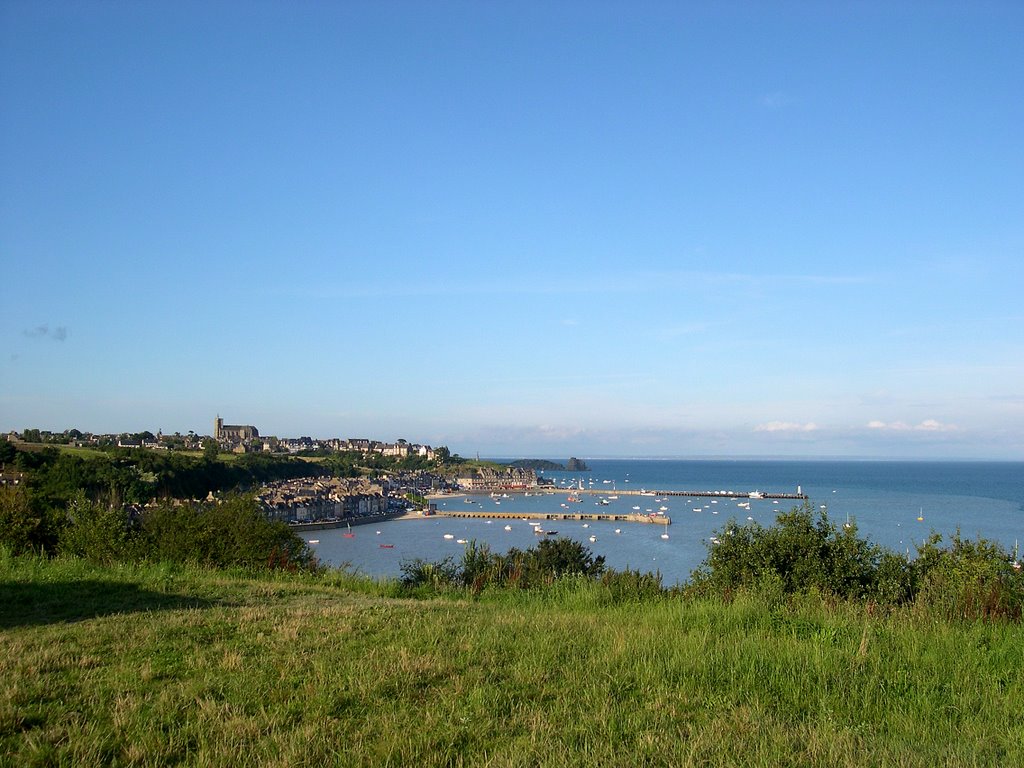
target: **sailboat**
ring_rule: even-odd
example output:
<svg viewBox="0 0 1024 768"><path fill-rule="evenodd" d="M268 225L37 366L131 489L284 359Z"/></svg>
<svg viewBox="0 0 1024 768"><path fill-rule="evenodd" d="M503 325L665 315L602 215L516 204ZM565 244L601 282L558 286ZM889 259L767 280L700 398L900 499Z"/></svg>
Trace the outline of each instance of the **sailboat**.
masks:
<svg viewBox="0 0 1024 768"><path fill-rule="evenodd" d="M348 538L354 538L355 534L351 531L351 527L350 523L347 523L347 532L343 533L343 537Z"/></svg>
<svg viewBox="0 0 1024 768"><path fill-rule="evenodd" d="M919 522L924 520L923 515L923 508L919 508L919 514L917 518L917 522L918 520Z"/></svg>

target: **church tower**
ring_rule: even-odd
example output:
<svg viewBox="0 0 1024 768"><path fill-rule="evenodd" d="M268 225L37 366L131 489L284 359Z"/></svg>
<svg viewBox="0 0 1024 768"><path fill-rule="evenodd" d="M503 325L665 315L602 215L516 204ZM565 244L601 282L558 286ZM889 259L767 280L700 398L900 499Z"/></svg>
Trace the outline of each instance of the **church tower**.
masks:
<svg viewBox="0 0 1024 768"><path fill-rule="evenodd" d="M215 420L214 428L214 432L213 436L215 441L220 441L221 437L221 433L223 425L223 420L218 414Z"/></svg>

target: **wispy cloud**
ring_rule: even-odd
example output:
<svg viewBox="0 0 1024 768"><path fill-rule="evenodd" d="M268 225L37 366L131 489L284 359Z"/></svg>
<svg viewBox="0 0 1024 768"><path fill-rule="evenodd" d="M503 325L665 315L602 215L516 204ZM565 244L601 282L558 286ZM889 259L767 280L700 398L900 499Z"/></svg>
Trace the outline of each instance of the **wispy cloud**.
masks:
<svg viewBox="0 0 1024 768"><path fill-rule="evenodd" d="M814 422L810 422L803 424L791 422L777 421L772 421L766 423L757 425L754 429L755 432L793 432L802 433L815 431L819 428Z"/></svg>
<svg viewBox="0 0 1024 768"><path fill-rule="evenodd" d="M866 425L868 429L891 432L949 432L956 431L958 426L950 424L944 424L934 419L927 419L917 424L911 424L901 421L886 422L879 420L872 420Z"/></svg>
<svg viewBox="0 0 1024 768"><path fill-rule="evenodd" d="M49 338L55 341L61 342L65 341L69 333L65 326L57 326L51 330L48 324L43 324L33 328L24 330L23 335L29 338Z"/></svg>

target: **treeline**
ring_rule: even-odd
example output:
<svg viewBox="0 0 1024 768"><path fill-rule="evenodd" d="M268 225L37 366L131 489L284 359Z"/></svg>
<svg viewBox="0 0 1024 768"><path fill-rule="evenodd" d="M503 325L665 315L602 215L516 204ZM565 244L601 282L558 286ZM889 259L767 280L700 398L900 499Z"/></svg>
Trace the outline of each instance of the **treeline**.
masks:
<svg viewBox="0 0 1024 768"><path fill-rule="evenodd" d="M110 510L133 510L158 500L185 499L205 499L209 494L247 490L268 482L328 474L328 469L300 459L249 453L228 462L202 457L137 449L117 449L83 456L53 448L37 450L18 450L6 440L0 438L0 467L24 475L18 487L0 487L0 541L18 551L23 549L53 551L67 526L73 505L85 502ZM14 537L12 531L23 532Z"/></svg>
<svg viewBox="0 0 1024 768"><path fill-rule="evenodd" d="M84 456L52 448L30 451L17 450L5 441L0 441L0 462L26 473L28 485L44 505L62 506L81 490L89 499L115 504L143 504L159 498L202 498L211 493L248 488L272 481L327 474L329 470L298 458L261 454L244 454L229 462L171 452L163 452L141 449L116 449Z"/></svg>
<svg viewBox="0 0 1024 768"><path fill-rule="evenodd" d="M775 526L767 528L755 523L739 526L733 519L719 532L704 564L692 574L691 591L729 596L738 591L754 591L771 596L813 593L885 607L915 605L948 618L1005 618L1020 622L1024 608L1024 572L1016 558L996 543L984 539L968 540L956 533L945 547L941 535L934 534L917 548L915 558L872 543L859 535L855 522L837 528L824 511L815 512L807 502L803 507L778 515Z"/></svg>
<svg viewBox="0 0 1024 768"><path fill-rule="evenodd" d="M982 539L968 540L956 534L946 547L937 533L919 547L915 558L883 548L859 536L855 524L836 527L826 514L807 505L779 515L774 526L767 528L755 523L741 525L733 519L716 533L707 557L685 586L665 588L658 574L606 569L603 558L594 558L583 545L568 539L542 540L536 548L497 554L471 541L458 562L450 558L437 562L412 560L402 564L403 585L418 590L467 590L475 594L487 589L535 589L549 587L566 578L589 581L603 590L610 601L639 600L672 596L690 598L716 596L727 601L753 593L766 600L781 602L796 596L817 595L822 599L858 602L883 611L906 606L945 619L1001 619L1020 622L1024 608L1024 574L1019 563L999 545Z"/></svg>
<svg viewBox="0 0 1024 768"><path fill-rule="evenodd" d="M357 477L378 472L405 471L428 471L437 467L436 462L420 455L401 457L386 456L376 453L364 453L357 451L332 451L322 449L298 452L298 456L321 458L319 464L336 477Z"/></svg>
<svg viewBox="0 0 1024 768"><path fill-rule="evenodd" d="M167 501L140 509L89 501L82 492L73 497L59 516L54 516L49 526L32 508L25 488L1 487L0 492L0 545L14 554L33 552L79 557L104 565L120 562L164 562L193 563L205 566L265 569L311 570L316 568L316 561L305 542L283 522L269 521L251 496L232 495L223 500L179 502Z"/></svg>

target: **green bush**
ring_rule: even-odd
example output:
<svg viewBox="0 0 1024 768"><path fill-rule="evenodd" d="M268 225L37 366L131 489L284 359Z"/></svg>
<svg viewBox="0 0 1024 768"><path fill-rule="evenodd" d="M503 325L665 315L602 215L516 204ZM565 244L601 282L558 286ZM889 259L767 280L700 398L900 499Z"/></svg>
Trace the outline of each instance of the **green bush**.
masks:
<svg viewBox="0 0 1024 768"><path fill-rule="evenodd" d="M1024 574L1006 551L996 543L981 539L973 541L963 539L958 532L952 537L951 546L945 549L940 547L941 536L935 534L919 548L915 569L920 586L915 606L918 610L939 616L945 619L1005 619L1020 621L1024 607Z"/></svg>
<svg viewBox="0 0 1024 768"><path fill-rule="evenodd" d="M146 560L160 562L194 563L207 566L284 569L314 569L316 562L306 543L283 523L268 521L251 497L233 496L221 502L173 504L165 503L136 514L119 505L112 506L88 501L81 494L68 508L68 522L61 533L59 547L61 552L105 564L118 561Z"/></svg>
<svg viewBox="0 0 1024 768"><path fill-rule="evenodd" d="M883 559L884 550L859 537L855 523L838 529L823 510L816 512L809 504L778 515L775 526L767 529L755 523L742 526L732 519L716 535L704 564L692 574L695 590L727 595L740 588L751 589L767 585L783 594L794 594L814 591L846 598L881 598L883 594L899 600L904 598L899 577L900 567L891 558ZM885 559L888 586L882 592L878 587L879 565Z"/></svg>
<svg viewBox="0 0 1024 768"><path fill-rule="evenodd" d="M108 565L115 562L135 560L141 554L138 529L123 506L110 506L87 500L81 492L68 506L68 522L61 532L58 551L62 554L80 557L99 564Z"/></svg>
<svg viewBox="0 0 1024 768"><path fill-rule="evenodd" d="M460 578L459 570L452 558L448 557L438 562L433 562L418 558L404 560L400 563L401 579L402 585L406 587L422 587L441 588L450 587L456 584Z"/></svg>
<svg viewBox="0 0 1024 768"><path fill-rule="evenodd" d="M400 566L402 573L402 583L407 586L459 586L471 588L475 594L486 588L528 588L548 586L563 576L571 575L592 579L604 573L604 556L594 557L586 547L572 539L558 538L541 540L537 546L524 551L513 548L505 555L493 553L486 544L479 544L474 540L467 544L460 562L456 565L449 557L437 563L416 559L403 562Z"/></svg>
<svg viewBox="0 0 1024 768"><path fill-rule="evenodd" d="M637 570L628 569L619 571L609 569L603 572L600 577L600 583L607 591L612 602L639 602L660 597L666 594L662 581L661 575L657 573L643 573Z"/></svg>
<svg viewBox="0 0 1024 768"><path fill-rule="evenodd" d="M232 496L219 503L191 503L176 505L165 503L145 511L141 519L141 533L147 558L158 561L191 562L207 565L259 568L310 569L315 565L315 559L305 542L282 522L267 520L254 500L247 496Z"/></svg>
<svg viewBox="0 0 1024 768"><path fill-rule="evenodd" d="M43 521L42 516L32 509L27 492L23 487L0 486L0 544L8 549L11 553L20 554L33 551L38 548Z"/></svg>

